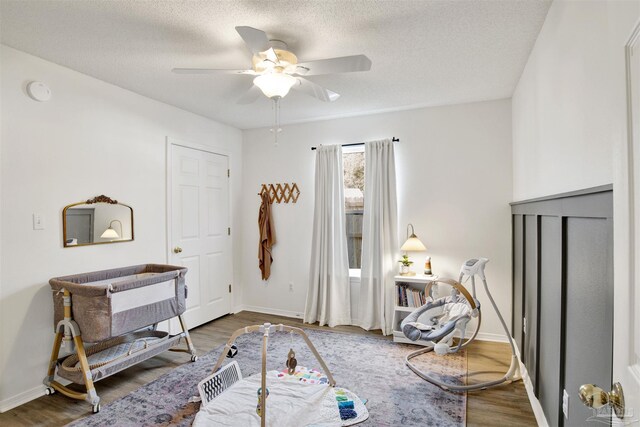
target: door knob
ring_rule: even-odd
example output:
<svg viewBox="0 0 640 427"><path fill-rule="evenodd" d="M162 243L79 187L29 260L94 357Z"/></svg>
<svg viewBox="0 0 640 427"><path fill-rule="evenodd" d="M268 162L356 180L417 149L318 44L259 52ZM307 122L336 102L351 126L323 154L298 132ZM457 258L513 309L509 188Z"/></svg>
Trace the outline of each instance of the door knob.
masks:
<svg viewBox="0 0 640 427"><path fill-rule="evenodd" d="M177 246L173 249L174 253L180 253L184 250L181 247Z"/></svg>
<svg viewBox="0 0 640 427"><path fill-rule="evenodd" d="M591 408L598 409L606 405L611 405L616 416L621 420L624 418L625 406L623 389L620 383L614 383L610 392L606 392L595 384L584 384L579 389L579 396L584 405Z"/></svg>

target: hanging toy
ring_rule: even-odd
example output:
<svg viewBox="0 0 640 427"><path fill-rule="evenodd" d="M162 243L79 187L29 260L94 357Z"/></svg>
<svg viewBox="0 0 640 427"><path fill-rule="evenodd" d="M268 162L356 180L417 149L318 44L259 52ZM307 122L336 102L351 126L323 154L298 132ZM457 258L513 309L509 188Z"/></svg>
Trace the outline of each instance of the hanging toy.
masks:
<svg viewBox="0 0 640 427"><path fill-rule="evenodd" d="M237 355L238 351L237 347L234 343L229 349L227 353L227 358L233 358Z"/></svg>
<svg viewBox="0 0 640 427"><path fill-rule="evenodd" d="M261 400L262 388L258 388L257 392L258 401L256 409L257 414L261 417ZM270 392L269 394L269 390L267 387L266 391L265 402L267 397L268 399Z"/></svg>
<svg viewBox="0 0 640 427"><path fill-rule="evenodd" d="M288 353L287 360L285 364L288 369L288 373L289 375L293 375L295 373L295 369L297 365L297 361L295 357L295 353L292 347Z"/></svg>

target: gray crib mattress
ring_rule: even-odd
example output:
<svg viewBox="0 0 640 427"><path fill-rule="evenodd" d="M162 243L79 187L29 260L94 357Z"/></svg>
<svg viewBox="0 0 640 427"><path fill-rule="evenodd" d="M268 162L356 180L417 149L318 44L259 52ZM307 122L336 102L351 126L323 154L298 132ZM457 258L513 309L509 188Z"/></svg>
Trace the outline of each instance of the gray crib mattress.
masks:
<svg viewBox="0 0 640 427"><path fill-rule="evenodd" d="M146 278L155 277L163 273L153 272L142 272L144 273L133 274L124 276L93 281L84 283L84 285L89 286L96 286L104 284L114 284L131 280L145 279Z"/></svg>

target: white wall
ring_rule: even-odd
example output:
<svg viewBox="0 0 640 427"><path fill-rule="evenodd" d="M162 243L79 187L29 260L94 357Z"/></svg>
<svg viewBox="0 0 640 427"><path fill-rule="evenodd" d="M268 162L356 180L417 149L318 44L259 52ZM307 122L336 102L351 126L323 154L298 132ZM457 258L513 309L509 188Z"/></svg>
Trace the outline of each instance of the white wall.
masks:
<svg viewBox="0 0 640 427"><path fill-rule="evenodd" d="M400 236L404 237L406 224L413 223L417 234L427 246L435 274L457 277L462 261L472 257L484 256L492 259L487 269L488 279L505 318L509 322L511 309L511 227L509 203L512 195L511 104L508 99L488 102L423 109L285 126L280 136L279 146L275 148L271 133L266 129L244 130L243 229L243 258L247 265L243 273L243 300L245 308L299 316L304 310L309 270L311 233L314 204L314 151L309 150L311 146L372 140L395 136L401 140L396 149L399 207ZM297 204L273 204L273 212L277 241L273 251L272 275L268 282L261 281L257 262L259 190L261 183L297 182L302 194ZM482 330L487 333L501 334L501 330L494 314L488 308ZM425 254L415 256L419 269ZM288 292L291 281L294 285L294 292Z"/></svg>
<svg viewBox="0 0 640 427"><path fill-rule="evenodd" d="M1 241L0 358L0 409L7 409L42 393L41 381L45 375L53 338L53 316L49 277L148 262L166 262L166 137L219 147L231 153L231 170L239 172L242 158L242 135L239 130L149 99L7 47L1 46L2 79L1 180ZM61 210L67 204L93 197L104 193L134 208L135 242L63 249ZM25 96L25 84L31 80L42 80L52 88L53 96L49 102L38 103ZM240 210L241 173L232 176L232 209L234 214ZM43 215L45 230L32 231L32 212ZM238 259L241 233L234 233L234 259ZM239 282L238 265L234 277Z"/></svg>
<svg viewBox="0 0 640 427"><path fill-rule="evenodd" d="M542 29L512 99L513 133L514 201L613 183L614 179L614 145L625 133L624 64L624 44L638 16L638 1L573 1L555 0L551 6Z"/></svg>

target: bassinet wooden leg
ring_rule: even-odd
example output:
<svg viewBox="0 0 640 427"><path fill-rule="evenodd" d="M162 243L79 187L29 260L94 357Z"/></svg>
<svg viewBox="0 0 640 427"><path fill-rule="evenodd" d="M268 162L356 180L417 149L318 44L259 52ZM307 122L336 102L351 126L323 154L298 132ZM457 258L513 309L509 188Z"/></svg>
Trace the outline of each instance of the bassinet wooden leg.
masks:
<svg viewBox="0 0 640 427"><path fill-rule="evenodd" d="M43 382L47 387L45 391L45 395L50 395L54 393L55 389L53 386L55 375L55 371L58 357L63 337L63 328L58 327L54 340L54 342L50 359L46 377L44 378Z"/></svg>
<svg viewBox="0 0 640 427"><path fill-rule="evenodd" d="M179 315L178 318L185 337L185 340L187 345L188 351L191 355L192 356L191 360L195 362L197 358L196 350L190 337L186 324L182 315Z"/></svg>
<svg viewBox="0 0 640 427"><path fill-rule="evenodd" d="M99 404L100 399L97 395L93 381L91 371L88 362L83 343L81 336L74 334L74 340L78 357L81 367L81 371L85 382L86 390L87 395L86 400L94 406L94 412L96 412L95 409Z"/></svg>
<svg viewBox="0 0 640 427"><path fill-rule="evenodd" d="M54 377L55 373L55 368L61 345L63 337L63 333L59 330L57 331L54 339L54 343L50 359L50 361L47 373L47 377L48 381L52 381Z"/></svg>
<svg viewBox="0 0 640 427"><path fill-rule="evenodd" d="M89 402L93 407L93 413L99 411L99 403L100 399L96 392L84 347L83 341L77 330L77 326L74 321L66 320L58 324L53 346L48 370L44 382L47 387L46 394L53 394L54 390L58 391L67 396L72 398ZM55 371L59 354L64 336L65 325L72 334L78 356L81 366L81 371L85 382L86 392L82 393L71 389L54 380L55 376Z"/></svg>

